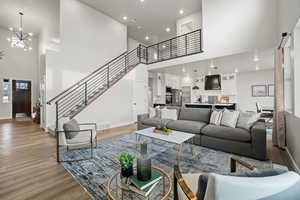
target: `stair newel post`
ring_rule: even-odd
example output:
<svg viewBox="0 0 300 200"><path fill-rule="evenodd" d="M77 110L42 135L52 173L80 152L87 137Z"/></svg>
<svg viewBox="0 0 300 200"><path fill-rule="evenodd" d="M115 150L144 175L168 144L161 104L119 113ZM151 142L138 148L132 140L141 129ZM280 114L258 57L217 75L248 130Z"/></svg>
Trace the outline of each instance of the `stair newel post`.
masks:
<svg viewBox="0 0 300 200"><path fill-rule="evenodd" d="M138 51L139 63L141 63L141 44L139 44Z"/></svg>
<svg viewBox="0 0 300 200"><path fill-rule="evenodd" d="M87 105L87 80L84 84L85 88L85 105Z"/></svg>
<svg viewBox="0 0 300 200"><path fill-rule="evenodd" d="M146 64L148 64L148 47L144 47L146 48Z"/></svg>
<svg viewBox="0 0 300 200"><path fill-rule="evenodd" d="M200 43L200 45L199 43L200 47L200 52L202 52L202 29L199 30L200 36L200 41L199 39Z"/></svg>
<svg viewBox="0 0 300 200"><path fill-rule="evenodd" d="M128 61L128 55L126 51L125 58L125 73L127 73Z"/></svg>
<svg viewBox="0 0 300 200"><path fill-rule="evenodd" d="M57 158L57 162L60 162L59 153L59 134L58 130L59 132L58 127L58 101L55 102L56 108L56 126L55 130L56 142L56 150Z"/></svg>
<svg viewBox="0 0 300 200"><path fill-rule="evenodd" d="M109 75L110 68L109 70L109 65L108 63L107 70L107 88L111 87L110 86Z"/></svg>

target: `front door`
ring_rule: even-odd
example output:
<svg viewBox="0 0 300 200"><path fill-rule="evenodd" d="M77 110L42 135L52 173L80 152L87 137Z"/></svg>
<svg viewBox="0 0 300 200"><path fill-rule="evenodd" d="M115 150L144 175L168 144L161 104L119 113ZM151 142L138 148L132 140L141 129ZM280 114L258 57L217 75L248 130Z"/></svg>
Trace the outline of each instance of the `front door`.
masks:
<svg viewBox="0 0 300 200"><path fill-rule="evenodd" d="M12 83L12 112L13 118L20 117L31 117L31 82L29 81L17 80L13 80Z"/></svg>

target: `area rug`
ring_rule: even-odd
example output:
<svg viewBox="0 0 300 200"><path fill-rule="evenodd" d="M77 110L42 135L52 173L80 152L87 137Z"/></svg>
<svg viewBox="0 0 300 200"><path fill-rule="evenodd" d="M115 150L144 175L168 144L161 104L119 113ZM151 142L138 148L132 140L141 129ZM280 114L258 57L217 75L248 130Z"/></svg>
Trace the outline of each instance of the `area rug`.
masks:
<svg viewBox="0 0 300 200"><path fill-rule="evenodd" d="M107 183L110 176L120 169L119 163L117 157L122 152L128 152L137 154L136 145L135 134L130 134L118 138L103 142L98 143L97 147L94 151L94 159L75 162L67 162L63 163L64 167L75 179L90 195L94 199L104 200L107 199ZM212 172L220 173L229 172L230 160L232 154L214 150L207 148L193 145L193 150L191 153L189 144L184 144L181 154L180 165L181 171L184 173L189 173ZM149 150L152 160L152 164L163 169L172 176L173 166L176 156L176 152L172 144L156 140L152 141L149 140L150 146ZM74 159L87 158L90 154L90 149L80 149L78 150L72 150L61 152L62 157L65 159ZM268 161L263 162L248 158L240 157L241 159L254 165L260 168L268 168L272 167L272 163Z"/></svg>

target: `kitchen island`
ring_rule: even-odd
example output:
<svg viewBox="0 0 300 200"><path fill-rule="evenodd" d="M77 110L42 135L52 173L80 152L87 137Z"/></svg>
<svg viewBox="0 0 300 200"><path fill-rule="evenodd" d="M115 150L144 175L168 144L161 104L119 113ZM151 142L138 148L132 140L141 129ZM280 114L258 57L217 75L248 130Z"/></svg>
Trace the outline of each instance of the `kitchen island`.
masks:
<svg viewBox="0 0 300 200"><path fill-rule="evenodd" d="M211 108L219 109L223 109L225 108L231 110L236 110L236 103L217 103L213 104L209 103L188 103L184 105L188 108L208 108L213 109Z"/></svg>

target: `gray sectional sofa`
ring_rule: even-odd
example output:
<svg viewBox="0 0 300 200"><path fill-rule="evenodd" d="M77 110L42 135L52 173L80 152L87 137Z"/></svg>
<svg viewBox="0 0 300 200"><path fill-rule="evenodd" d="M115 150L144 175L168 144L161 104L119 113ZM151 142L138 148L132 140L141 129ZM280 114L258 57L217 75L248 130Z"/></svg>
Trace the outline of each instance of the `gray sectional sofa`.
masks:
<svg viewBox="0 0 300 200"><path fill-rule="evenodd" d="M138 128L139 130L155 126L158 124L163 123L169 129L191 133L195 134L195 136L190 142L194 144L223 151L251 157L260 160L267 160L266 145L266 129L264 121L258 121L254 123L250 130L239 128L232 128L230 127L213 125L209 124L211 112L211 109L197 108L175 108L178 112L178 120L162 119L162 120L158 117L149 118L149 114L143 114L138 116Z"/></svg>

